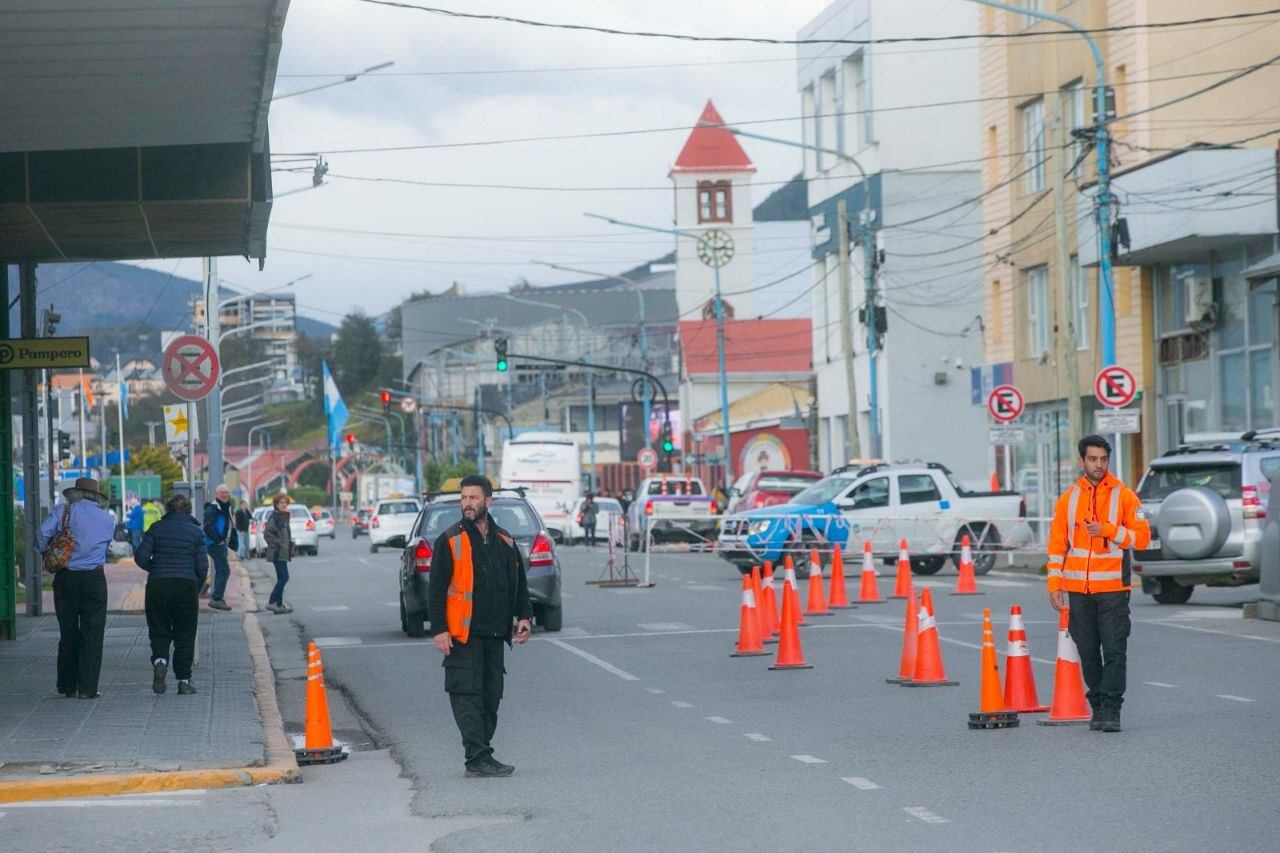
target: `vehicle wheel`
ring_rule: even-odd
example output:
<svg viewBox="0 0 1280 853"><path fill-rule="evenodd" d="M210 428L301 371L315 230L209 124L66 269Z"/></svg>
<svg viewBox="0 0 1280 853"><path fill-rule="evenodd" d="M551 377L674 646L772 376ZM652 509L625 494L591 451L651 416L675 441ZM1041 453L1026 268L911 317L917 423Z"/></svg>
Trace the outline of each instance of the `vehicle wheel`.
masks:
<svg viewBox="0 0 1280 853"><path fill-rule="evenodd" d="M330 533L329 537L332 541L336 541L336 531Z"/></svg>
<svg viewBox="0 0 1280 853"><path fill-rule="evenodd" d="M910 559L911 568L914 575L924 575L924 576L936 574L945 564L946 558L939 556L933 556L931 557L914 557Z"/></svg>
<svg viewBox="0 0 1280 853"><path fill-rule="evenodd" d="M402 597L401 603L402 623L405 632L409 637L416 638L424 637L426 633L424 614L419 611L412 611L405 608Z"/></svg>
<svg viewBox="0 0 1280 853"><path fill-rule="evenodd" d="M994 567L1001 540L997 529L989 524L963 527L957 534L952 553L952 560L958 571L961 555L962 537L967 534L970 539L974 573L978 575L986 575Z"/></svg>
<svg viewBox="0 0 1280 853"><path fill-rule="evenodd" d="M559 632L562 628L562 609L559 607L543 607L538 617L539 624L548 632Z"/></svg>
<svg viewBox="0 0 1280 853"><path fill-rule="evenodd" d="M370 553L374 553L374 554L378 553L378 546L371 542L370 547Z"/></svg>
<svg viewBox="0 0 1280 853"><path fill-rule="evenodd" d="M821 549L818 539L811 534L805 533L798 539L792 539L784 549L784 556L789 555L792 559L797 580L807 579L810 574L809 562L811 549L819 548L819 562L825 569L829 561Z"/></svg>
<svg viewBox="0 0 1280 853"><path fill-rule="evenodd" d="M318 557L319 551L319 543L311 549L310 554L314 557Z"/></svg>
<svg viewBox="0 0 1280 853"><path fill-rule="evenodd" d="M1171 578L1159 578L1160 591L1153 594L1155 601L1161 604L1184 604L1189 600L1193 592L1194 587L1181 585Z"/></svg>
<svg viewBox="0 0 1280 853"><path fill-rule="evenodd" d="M357 538L357 529L353 527L351 533L351 537L353 540Z"/></svg>

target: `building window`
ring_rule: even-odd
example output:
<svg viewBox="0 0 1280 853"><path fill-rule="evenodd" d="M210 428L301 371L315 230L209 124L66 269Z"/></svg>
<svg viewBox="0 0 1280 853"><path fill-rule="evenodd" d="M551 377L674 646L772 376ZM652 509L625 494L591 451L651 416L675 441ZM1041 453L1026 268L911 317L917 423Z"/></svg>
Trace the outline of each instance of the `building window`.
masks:
<svg viewBox="0 0 1280 853"><path fill-rule="evenodd" d="M814 88L811 84L802 90L802 135L804 143L808 146L818 146L820 137ZM806 148L803 152L805 171L811 174L818 169L816 153L812 148Z"/></svg>
<svg viewBox="0 0 1280 853"><path fill-rule="evenodd" d="M726 180L719 181L700 181L697 186L698 200L698 223L717 222L732 222L732 207L731 182Z"/></svg>
<svg viewBox="0 0 1280 853"><path fill-rule="evenodd" d="M1027 192L1038 192L1043 190L1045 185L1045 173L1044 104L1042 99L1037 99L1020 108L1020 121L1022 130L1024 175L1023 179L1024 187Z"/></svg>
<svg viewBox="0 0 1280 853"><path fill-rule="evenodd" d="M824 148L833 148L840 150L839 118L836 91L836 79L834 70L820 77L819 86L818 120L821 136L820 146ZM832 156L817 152L820 171L832 165Z"/></svg>
<svg viewBox="0 0 1280 853"><path fill-rule="evenodd" d="M1090 302L1087 277L1087 273L1080 265L1078 255L1072 255L1070 261L1070 283L1072 290L1072 304L1074 308L1074 322L1076 349L1085 351L1090 345Z"/></svg>
<svg viewBox="0 0 1280 853"><path fill-rule="evenodd" d="M844 146L841 151L849 150L856 151L870 144L872 136L872 119L869 83L862 54L846 59L843 64L843 108Z"/></svg>
<svg viewBox="0 0 1280 853"><path fill-rule="evenodd" d="M1075 131L1084 129L1086 125L1086 112L1087 94L1083 81L1077 80L1062 89L1062 111L1066 119L1068 152L1072 166L1072 175L1077 175L1081 173L1084 153L1087 149L1085 140L1076 135Z"/></svg>
<svg viewBox="0 0 1280 853"><path fill-rule="evenodd" d="M1027 269L1026 276L1028 315L1028 357L1037 358L1050 349L1050 321L1048 275L1047 265Z"/></svg>

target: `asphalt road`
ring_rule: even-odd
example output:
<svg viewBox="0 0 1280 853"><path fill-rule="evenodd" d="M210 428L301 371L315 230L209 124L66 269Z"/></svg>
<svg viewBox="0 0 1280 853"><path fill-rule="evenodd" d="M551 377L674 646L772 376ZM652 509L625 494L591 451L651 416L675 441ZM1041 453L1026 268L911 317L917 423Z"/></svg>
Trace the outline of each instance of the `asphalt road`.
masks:
<svg viewBox="0 0 1280 853"><path fill-rule="evenodd" d="M439 655L427 640L411 640L398 631L396 552L369 553L366 539L323 542L320 557L295 560L287 596L296 612L266 621L286 724L302 727L301 650L310 638L321 644L337 732L358 751L350 763L307 770L307 784L286 791L212 792L203 796L202 824L227 814L227 834L200 834L209 849L229 849L259 834L281 848L337 849L338 834L370 800L387 820L370 824L368 841L390 841L417 825L420 849L463 850L623 850L830 849L988 851L1070 850L1086 845L1121 850L1273 850L1280 821L1280 714L1280 625L1242 619L1239 605L1257 590L1197 590L1190 605L1162 607L1136 592L1123 734L1024 724L1014 730L971 732L964 721L977 708L981 609L991 607L1002 649L1010 605L1023 605L1041 699L1050 700L1057 625L1038 577L998 573L978 580L985 596L952 598L953 569L932 578L946 670L961 686L912 690L884 683L897 669L903 610L900 602L843 611L801 630L808 671L770 672L771 658L731 658L739 606L737 570L711 556L654 555L654 588L607 590L584 584L603 570L604 552L563 548L565 628L508 652L506 693L495 742L498 758L518 766L513 778L493 780L464 779L461 746L444 691ZM304 825L316 838L297 835L305 807L318 816ZM0 835L19 817L14 809L0 818ZM94 809L70 813L87 827Z"/></svg>

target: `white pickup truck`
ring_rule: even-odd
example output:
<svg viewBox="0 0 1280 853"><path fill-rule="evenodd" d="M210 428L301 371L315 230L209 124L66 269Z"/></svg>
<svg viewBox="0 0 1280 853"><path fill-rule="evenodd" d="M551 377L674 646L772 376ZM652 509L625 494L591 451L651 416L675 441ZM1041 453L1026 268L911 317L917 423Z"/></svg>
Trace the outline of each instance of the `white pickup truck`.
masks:
<svg viewBox="0 0 1280 853"><path fill-rule="evenodd" d="M700 479L668 474L647 478L640 483L627 513L627 539L629 550L636 551L645 549L650 538L654 541L684 541L696 544L710 544L714 542L719 520L719 507Z"/></svg>

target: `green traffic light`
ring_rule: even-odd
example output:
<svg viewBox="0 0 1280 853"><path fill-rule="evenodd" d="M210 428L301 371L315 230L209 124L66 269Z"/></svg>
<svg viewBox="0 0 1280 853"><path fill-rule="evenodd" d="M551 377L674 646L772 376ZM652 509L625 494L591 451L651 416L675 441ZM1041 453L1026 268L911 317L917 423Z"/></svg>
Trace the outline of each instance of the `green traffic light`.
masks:
<svg viewBox="0 0 1280 853"><path fill-rule="evenodd" d="M663 446L664 452L670 453L674 448L673 442L669 441L664 441Z"/></svg>
<svg viewBox="0 0 1280 853"><path fill-rule="evenodd" d="M506 372L508 368L508 362L504 359L502 360L498 360L497 365L497 372Z"/></svg>

